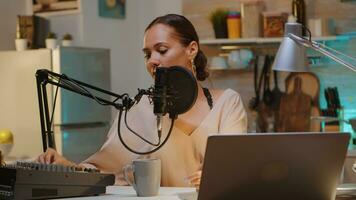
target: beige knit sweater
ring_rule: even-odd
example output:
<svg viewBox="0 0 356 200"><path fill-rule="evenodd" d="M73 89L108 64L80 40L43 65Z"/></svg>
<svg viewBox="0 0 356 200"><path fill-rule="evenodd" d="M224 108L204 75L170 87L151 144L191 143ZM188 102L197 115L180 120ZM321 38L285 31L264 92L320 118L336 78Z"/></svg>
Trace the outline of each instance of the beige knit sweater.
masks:
<svg viewBox="0 0 356 200"><path fill-rule="evenodd" d="M209 135L216 134L225 134L246 133L247 129L247 118L242 101L238 93L228 88L214 103L214 107L197 128L189 136L176 127L173 128L170 138L162 148L148 157L160 158L162 166L161 179L161 186L167 186L184 187L189 186L184 178L193 173L201 169L204 158L206 142ZM107 140L100 150L83 162L83 165L95 167L105 172L116 173L116 184L123 185L127 185L122 173L122 168L136 158L143 157L132 153L124 148L118 137L117 130L118 119L116 118L107 136ZM152 111L153 107L149 102L148 98L142 98L142 100L127 113L127 123L136 132L154 143L157 142L157 137L156 118ZM121 131L122 136L128 145L132 148L139 151L146 151L153 148L144 142L136 136L129 132L124 123L124 113L121 120ZM162 138L164 139L170 127L170 120L167 115L163 122L163 134Z"/></svg>

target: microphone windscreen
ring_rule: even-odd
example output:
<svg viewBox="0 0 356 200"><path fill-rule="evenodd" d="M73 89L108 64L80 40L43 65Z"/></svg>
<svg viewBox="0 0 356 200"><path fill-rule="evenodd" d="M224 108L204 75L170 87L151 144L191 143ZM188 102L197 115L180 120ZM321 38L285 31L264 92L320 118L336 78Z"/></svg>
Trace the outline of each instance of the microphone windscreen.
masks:
<svg viewBox="0 0 356 200"><path fill-rule="evenodd" d="M183 113L187 112L194 104L197 98L198 93L198 89L197 82L193 74L188 70L183 67L179 66L172 66L168 68L169 72L169 91L172 91L173 94L172 103L169 107L168 113L172 116L176 116Z"/></svg>

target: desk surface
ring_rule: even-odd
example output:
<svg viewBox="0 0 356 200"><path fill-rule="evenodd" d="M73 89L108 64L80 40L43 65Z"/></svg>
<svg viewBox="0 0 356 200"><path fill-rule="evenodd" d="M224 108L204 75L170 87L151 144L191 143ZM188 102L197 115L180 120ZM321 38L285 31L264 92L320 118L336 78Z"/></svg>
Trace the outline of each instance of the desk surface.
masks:
<svg viewBox="0 0 356 200"><path fill-rule="evenodd" d="M137 199L144 200L144 199L149 200L157 200L155 199L164 200L196 200L197 198L197 193L195 188L191 188L185 187L187 188L173 187L161 187L159 191L159 195L158 196L150 197L137 197L136 193L133 187L127 186L109 186L105 195L86 197L65 198L65 199L72 200L85 200L83 199L92 200L119 200L117 199L124 200L133 200Z"/></svg>
<svg viewBox="0 0 356 200"><path fill-rule="evenodd" d="M142 200L195 200L197 199L197 193L195 188L170 187L161 187L159 191L159 195L152 197L137 197L135 190L129 186L108 186L106 194L98 196L83 197L65 198L67 200L103 200L133 200L137 199ZM335 199L337 200L342 200L355 199L356 193L356 184L343 184L338 186L338 192L337 192L340 196Z"/></svg>

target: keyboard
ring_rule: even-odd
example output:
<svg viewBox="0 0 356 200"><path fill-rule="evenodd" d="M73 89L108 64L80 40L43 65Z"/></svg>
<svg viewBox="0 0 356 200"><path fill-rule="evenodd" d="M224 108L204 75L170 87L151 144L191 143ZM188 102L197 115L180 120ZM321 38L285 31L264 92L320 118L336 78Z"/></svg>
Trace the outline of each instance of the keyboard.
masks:
<svg viewBox="0 0 356 200"><path fill-rule="evenodd" d="M90 196L102 194L106 193L106 186L113 185L115 181L115 176L112 174L108 174L100 173L100 171L95 169L70 167L61 165L24 162L17 162L16 164L0 166L0 200L15 199L15 200L32 199L60 198L69 197Z"/></svg>

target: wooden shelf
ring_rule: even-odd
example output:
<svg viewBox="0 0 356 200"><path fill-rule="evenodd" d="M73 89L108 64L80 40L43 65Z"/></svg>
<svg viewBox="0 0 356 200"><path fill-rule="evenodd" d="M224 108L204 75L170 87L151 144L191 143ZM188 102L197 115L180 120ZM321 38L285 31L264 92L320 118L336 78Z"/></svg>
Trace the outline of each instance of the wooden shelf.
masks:
<svg viewBox="0 0 356 200"><path fill-rule="evenodd" d="M210 73L211 71L212 75L212 76L217 75L226 75L226 73L233 75L234 74L249 73L253 72L253 71L252 67L242 68L237 69L235 68L228 68L224 69L212 68L208 67Z"/></svg>
<svg viewBox="0 0 356 200"><path fill-rule="evenodd" d="M204 39L200 41L201 46L202 45L250 45L269 44L277 44L281 42L283 38L284 37L279 37L275 38L251 38L231 39ZM343 40L348 39L348 37L346 36L325 36L323 37L313 37L312 40L317 41L324 41Z"/></svg>

